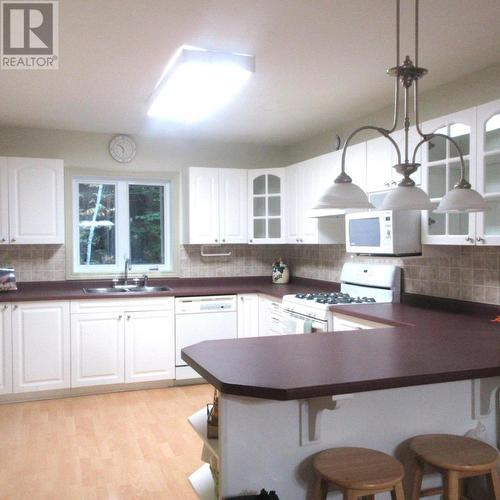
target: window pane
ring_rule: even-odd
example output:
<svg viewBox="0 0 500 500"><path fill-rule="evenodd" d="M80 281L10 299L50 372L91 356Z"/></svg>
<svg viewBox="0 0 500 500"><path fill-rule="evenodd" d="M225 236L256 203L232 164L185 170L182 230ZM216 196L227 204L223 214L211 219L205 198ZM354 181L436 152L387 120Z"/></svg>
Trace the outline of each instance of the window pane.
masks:
<svg viewBox="0 0 500 500"><path fill-rule="evenodd" d="M129 206L130 240L130 258L132 264L163 264L165 259L164 254L164 211L163 207L164 193L164 186L140 185L129 185Z"/></svg>
<svg viewBox="0 0 500 500"><path fill-rule="evenodd" d="M281 186L281 182L279 177L274 175L268 175L268 193L271 194L280 194Z"/></svg>
<svg viewBox="0 0 500 500"><path fill-rule="evenodd" d="M273 196L268 198L268 215L273 216L280 216L281 214L281 200L280 196Z"/></svg>
<svg viewBox="0 0 500 500"><path fill-rule="evenodd" d="M460 163L454 163L450 164L449 171L449 179L448 190L450 190L459 182L460 178L461 168ZM465 179L470 179L469 170L469 160L464 160L465 167L465 171L464 173Z"/></svg>
<svg viewBox="0 0 500 500"><path fill-rule="evenodd" d="M450 125L450 136L457 142L459 147L461 151L464 156L469 154L470 144L470 127L467 125L459 123ZM458 157L457 151L453 144L450 144L450 158Z"/></svg>
<svg viewBox="0 0 500 500"><path fill-rule="evenodd" d="M430 162L442 160L446 159L446 140L441 137L436 137L428 142L428 161ZM442 133L446 134L446 129L445 127L444 132L440 129L436 130L436 133Z"/></svg>
<svg viewBox="0 0 500 500"><path fill-rule="evenodd" d="M79 198L79 227L80 265L114 265L116 260L115 251L115 185L109 184L80 183L78 192Z"/></svg>
<svg viewBox="0 0 500 500"><path fill-rule="evenodd" d="M446 231L446 214L437 214L433 212L429 214L428 221L428 235L444 235Z"/></svg>
<svg viewBox="0 0 500 500"><path fill-rule="evenodd" d="M264 197L254 197L253 202L253 215L256 216L265 216L266 214L266 198Z"/></svg>
<svg viewBox="0 0 500 500"><path fill-rule="evenodd" d="M496 193L500 192L500 155L495 154L485 158L484 187L484 191L488 193Z"/></svg>
<svg viewBox="0 0 500 500"><path fill-rule="evenodd" d="M430 198L439 198L443 196L446 192L446 165L438 165L436 166L429 167L428 173L429 177L429 194Z"/></svg>
<svg viewBox="0 0 500 500"><path fill-rule="evenodd" d="M455 214L457 213L448 214L449 219L448 222L449 229L448 232L451 235L468 235L469 229L469 214L465 213Z"/></svg>
<svg viewBox="0 0 500 500"><path fill-rule="evenodd" d="M500 199L492 199L487 201L489 208L484 214L484 227L486 235L500 235Z"/></svg>
<svg viewBox="0 0 500 500"><path fill-rule="evenodd" d="M256 177L253 182L253 194L265 194L266 189L265 180L266 180L265 175L259 175L261 176Z"/></svg>
<svg viewBox="0 0 500 500"><path fill-rule="evenodd" d="M496 114L487 121L485 125L485 142L484 147L485 151L491 151L500 149L500 114Z"/></svg>

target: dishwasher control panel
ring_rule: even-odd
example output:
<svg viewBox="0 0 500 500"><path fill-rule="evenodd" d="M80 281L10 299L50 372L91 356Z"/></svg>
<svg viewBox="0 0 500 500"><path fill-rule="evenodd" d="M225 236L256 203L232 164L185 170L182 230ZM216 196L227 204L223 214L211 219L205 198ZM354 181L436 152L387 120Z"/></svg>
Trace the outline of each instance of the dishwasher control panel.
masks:
<svg viewBox="0 0 500 500"><path fill-rule="evenodd" d="M237 307L236 295L228 295L226 296L214 296L192 297L186 297L176 298L175 305L175 310L176 314L187 314L200 313L236 311Z"/></svg>

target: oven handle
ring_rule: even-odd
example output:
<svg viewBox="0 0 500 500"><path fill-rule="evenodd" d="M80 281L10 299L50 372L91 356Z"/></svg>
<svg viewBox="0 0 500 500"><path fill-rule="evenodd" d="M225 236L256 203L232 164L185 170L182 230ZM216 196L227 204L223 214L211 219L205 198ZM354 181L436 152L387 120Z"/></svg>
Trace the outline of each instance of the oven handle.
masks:
<svg viewBox="0 0 500 500"><path fill-rule="evenodd" d="M294 318L302 320L312 320L313 332L314 334L314 324L320 323L325 329L320 331L328 331L328 320L322 320L317 318L292 311L288 309L284 308L282 316L282 327L285 332L287 325L287 318Z"/></svg>

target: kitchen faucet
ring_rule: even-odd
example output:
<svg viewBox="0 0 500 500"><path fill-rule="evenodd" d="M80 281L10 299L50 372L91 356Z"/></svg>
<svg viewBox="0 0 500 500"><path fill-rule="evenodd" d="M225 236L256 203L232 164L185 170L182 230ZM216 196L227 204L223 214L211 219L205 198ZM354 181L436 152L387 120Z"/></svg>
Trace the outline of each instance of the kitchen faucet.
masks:
<svg viewBox="0 0 500 500"><path fill-rule="evenodd" d="M124 279L124 285L127 286L128 284L128 273L130 266L130 258L126 258L125 260Z"/></svg>

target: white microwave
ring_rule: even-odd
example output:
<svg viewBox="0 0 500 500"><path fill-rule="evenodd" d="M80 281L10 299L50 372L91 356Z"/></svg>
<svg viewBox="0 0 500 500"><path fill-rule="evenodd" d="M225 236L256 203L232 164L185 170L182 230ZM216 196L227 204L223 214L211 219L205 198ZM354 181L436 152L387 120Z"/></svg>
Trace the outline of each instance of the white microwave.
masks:
<svg viewBox="0 0 500 500"><path fill-rule="evenodd" d="M346 251L350 253L377 255L392 255L396 256L421 254L421 211L406 210L402 211L382 210L373 210L365 212L355 212L346 214Z"/></svg>

